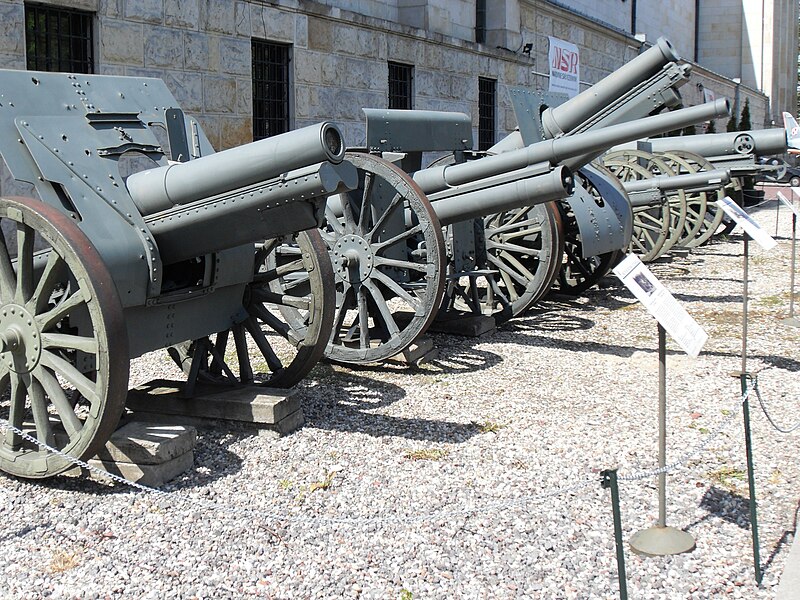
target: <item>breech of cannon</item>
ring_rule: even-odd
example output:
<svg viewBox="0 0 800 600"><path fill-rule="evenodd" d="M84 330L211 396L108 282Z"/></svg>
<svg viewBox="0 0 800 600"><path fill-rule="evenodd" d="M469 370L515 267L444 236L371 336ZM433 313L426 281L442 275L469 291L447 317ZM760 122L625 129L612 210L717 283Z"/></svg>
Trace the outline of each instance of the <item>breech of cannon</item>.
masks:
<svg viewBox="0 0 800 600"><path fill-rule="evenodd" d="M465 163L428 168L414 173L413 178L427 195L540 163L562 164L574 170L588 163L598 154L618 144L668 131L729 114L729 104L727 100L721 99L717 101L589 131L584 133L547 140L519 149Z"/></svg>
<svg viewBox="0 0 800 600"><path fill-rule="evenodd" d="M782 128L771 128L773 129L754 130L743 132L737 132L658 138L646 140L643 144L652 152L657 153L675 151L688 151L705 157L728 156L739 154L755 154L761 156L785 153L787 149L786 131Z"/></svg>
<svg viewBox="0 0 800 600"><path fill-rule="evenodd" d="M178 205L145 217L145 222L157 245L165 265L263 239L297 232L319 226L324 202L317 203L313 200L354 189L358 181L357 171L348 161L336 165L324 162L319 164L289 172L280 177L183 205Z"/></svg>
<svg viewBox="0 0 800 600"><path fill-rule="evenodd" d="M450 190L428 197L440 222L444 226L474 218L482 217L506 210L535 205L567 197L571 194L574 188L573 176L567 167L557 167L551 171L541 174L495 184L484 182L482 186L468 186L463 190Z"/></svg>
<svg viewBox="0 0 800 600"><path fill-rule="evenodd" d="M176 163L136 173L130 176L126 183L132 199L143 216L166 210L173 206L189 203L278 177L283 173L327 161L338 165L344 158L345 146L341 133L336 126L330 123L322 123L261 140L182 163Z"/></svg>
<svg viewBox="0 0 800 600"><path fill-rule="evenodd" d="M667 63L677 61L679 57L669 41L664 38L659 38L654 46L616 70L599 82L558 107L548 108L541 114L542 122L547 137L553 138L571 130L624 94L659 71Z"/></svg>

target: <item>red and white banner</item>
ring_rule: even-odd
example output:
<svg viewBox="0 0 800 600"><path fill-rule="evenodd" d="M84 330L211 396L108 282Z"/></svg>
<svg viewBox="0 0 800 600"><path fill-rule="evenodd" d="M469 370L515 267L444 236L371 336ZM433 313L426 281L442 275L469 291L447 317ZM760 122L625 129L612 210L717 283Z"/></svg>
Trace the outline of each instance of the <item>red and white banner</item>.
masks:
<svg viewBox="0 0 800 600"><path fill-rule="evenodd" d="M565 93L572 97L578 94L580 78L579 51L576 45L554 37L549 36L549 91L554 92Z"/></svg>

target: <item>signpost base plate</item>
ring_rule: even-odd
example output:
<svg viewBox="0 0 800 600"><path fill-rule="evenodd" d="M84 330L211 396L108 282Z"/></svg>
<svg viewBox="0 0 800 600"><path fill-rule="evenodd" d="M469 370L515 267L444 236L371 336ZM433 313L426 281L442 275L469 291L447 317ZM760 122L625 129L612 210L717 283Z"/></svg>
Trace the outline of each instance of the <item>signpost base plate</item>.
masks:
<svg viewBox="0 0 800 600"><path fill-rule="evenodd" d="M682 530L671 527L654 526L640 531L633 535L630 541L631 549L637 554L649 556L659 556L674 555L689 552L695 550L695 541L692 535Z"/></svg>

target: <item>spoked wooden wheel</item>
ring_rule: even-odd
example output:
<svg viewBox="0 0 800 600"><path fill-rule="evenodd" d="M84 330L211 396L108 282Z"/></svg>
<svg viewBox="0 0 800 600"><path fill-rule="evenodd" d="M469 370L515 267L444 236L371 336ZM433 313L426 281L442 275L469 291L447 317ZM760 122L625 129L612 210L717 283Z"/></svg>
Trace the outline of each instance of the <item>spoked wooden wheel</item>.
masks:
<svg viewBox="0 0 800 600"><path fill-rule="evenodd" d="M701 245L709 240L723 224L724 212L714 203L725 194L722 189L715 192L695 192L687 194L686 198L687 206L687 219L682 238L678 242L680 246L689 247L695 247ZM702 156L687 151L673 151L660 154L677 174L694 173L701 171L713 170L713 165Z"/></svg>
<svg viewBox="0 0 800 600"><path fill-rule="evenodd" d="M487 256L487 267L498 270L497 284L510 303L511 317L521 315L533 304L542 298L550 288L561 266L564 247L563 225L555 201L496 214L484 218ZM504 310L504 304L497 302L492 306L483 308L484 314L492 314ZM487 294L482 297L485 304L491 296Z"/></svg>
<svg viewBox="0 0 800 600"><path fill-rule="evenodd" d="M640 256L642 261L649 262L659 257L669 250L679 239L685 223L687 210L683 192L679 191L668 199L656 205L633 207L633 232L630 248L632 252ZM624 150L609 153L603 157L603 164L608 168L623 182L644 180L659 176L671 176L675 174L665 161L650 153L634 150Z"/></svg>
<svg viewBox="0 0 800 600"><path fill-rule="evenodd" d="M428 199L408 175L390 163L367 153L348 152L345 157L358 169L359 185L355 190L329 198L326 212L327 226L322 232L334 268L337 311L330 340L325 355L332 360L348 363L368 363L387 359L405 350L428 328L441 303L445 278L445 250L441 227Z"/></svg>
<svg viewBox="0 0 800 600"><path fill-rule="evenodd" d="M26 198L0 198L0 225L4 234L0 240L0 411L0 417L40 442L58 450L63 456L46 450L8 429L3 434L0 446L0 470L23 477L40 478L56 475L74 465L67 457L87 460L109 439L117 425L125 405L129 368L127 333L115 285L103 261L88 239L73 221L54 208L39 201Z"/></svg>
<svg viewBox="0 0 800 600"><path fill-rule="evenodd" d="M190 395L195 384L256 385L287 388L304 378L323 356L333 322L335 306L335 293L333 289L333 274L326 248L317 229L268 240L256 246L255 274L252 282L247 286L243 300L246 318L229 329L213 336L170 348L170 353L189 376L187 391Z"/></svg>

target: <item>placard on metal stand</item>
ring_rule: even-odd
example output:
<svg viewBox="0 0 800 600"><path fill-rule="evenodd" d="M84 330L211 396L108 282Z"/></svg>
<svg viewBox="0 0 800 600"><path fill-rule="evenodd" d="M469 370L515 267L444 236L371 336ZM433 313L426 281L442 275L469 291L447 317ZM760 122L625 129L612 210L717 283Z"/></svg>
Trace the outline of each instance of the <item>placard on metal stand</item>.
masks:
<svg viewBox="0 0 800 600"><path fill-rule="evenodd" d="M749 410L748 386L751 376L747 370L747 353L749 282L749 239L753 239L766 250L773 248L777 242L765 232L759 226L749 215L734 203L731 199L727 197L716 202L734 221L744 229L743 258L743 294L742 341L741 373L739 373L740 387L743 398L742 404L749 493L749 509L752 539L754 567L756 582L760 584L763 577L760 561L760 548L758 526L753 457Z"/></svg>
<svg viewBox="0 0 800 600"><path fill-rule="evenodd" d="M779 203L784 202L791 210L792 219L791 236L791 255L790 278L790 287L789 314L787 318L781 320L782 324L795 327L800 327L800 320L794 316L795 277L796 267L796 235L798 211L794 204L789 202L779 191L777 195ZM794 188L791 188L794 194Z"/></svg>
<svg viewBox="0 0 800 600"><path fill-rule="evenodd" d="M679 554L695 549L695 541L690 533L666 525L666 336L667 330L689 355L696 357L708 336L636 256L627 256L613 271L658 321L659 391L658 417L659 421L659 471L658 488L659 516L657 524L633 535L630 541L631 550L639 554L654 556Z"/></svg>

